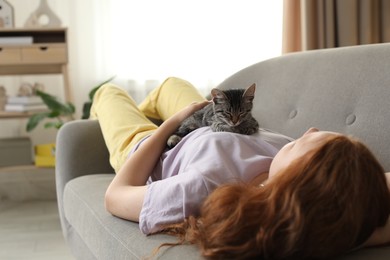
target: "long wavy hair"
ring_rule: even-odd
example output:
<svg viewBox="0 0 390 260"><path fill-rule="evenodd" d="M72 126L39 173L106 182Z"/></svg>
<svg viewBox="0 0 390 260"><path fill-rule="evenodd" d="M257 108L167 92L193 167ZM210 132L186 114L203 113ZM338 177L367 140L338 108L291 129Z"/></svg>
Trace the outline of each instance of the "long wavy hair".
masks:
<svg viewBox="0 0 390 260"><path fill-rule="evenodd" d="M383 168L365 145L355 139L341 135L330 138L310 155L296 160L262 187L240 183L224 185L212 192L202 205L200 217L191 216L181 223L166 226L162 232L178 236L181 240L177 244L192 243L199 247L203 256L212 259L289 259L328 258L347 252L363 244L377 227L384 226L390 214L390 194L387 186Z"/></svg>

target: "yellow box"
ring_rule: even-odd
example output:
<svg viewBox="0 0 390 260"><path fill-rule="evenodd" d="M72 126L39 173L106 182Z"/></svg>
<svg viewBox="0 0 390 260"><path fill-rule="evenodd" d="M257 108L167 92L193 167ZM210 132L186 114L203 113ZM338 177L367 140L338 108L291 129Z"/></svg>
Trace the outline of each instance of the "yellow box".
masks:
<svg viewBox="0 0 390 260"><path fill-rule="evenodd" d="M55 165L55 144L53 143L49 144L36 145L35 148L35 165L38 167L54 167Z"/></svg>

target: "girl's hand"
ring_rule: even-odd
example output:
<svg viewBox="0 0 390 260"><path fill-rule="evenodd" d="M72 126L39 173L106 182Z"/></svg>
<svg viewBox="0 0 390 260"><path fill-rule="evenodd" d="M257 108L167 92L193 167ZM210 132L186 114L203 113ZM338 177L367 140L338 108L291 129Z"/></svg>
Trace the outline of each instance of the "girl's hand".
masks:
<svg viewBox="0 0 390 260"><path fill-rule="evenodd" d="M198 102L194 102L184 108L178 112L176 113L171 117L166 120L166 123L172 124L170 125L174 127L174 131L181 123L181 122L190 116L197 111L212 103L212 101L209 101L205 100L207 101Z"/></svg>
<svg viewBox="0 0 390 260"><path fill-rule="evenodd" d="M139 221L139 217L142 207L147 188L145 184L166 145L166 141L170 135L174 132L184 119L191 115L196 111L204 107L211 102L205 101L203 102L193 103L183 109L164 122L127 160L115 176L108 188L106 192L105 201L105 205L108 211L114 215L126 219L134 221Z"/></svg>

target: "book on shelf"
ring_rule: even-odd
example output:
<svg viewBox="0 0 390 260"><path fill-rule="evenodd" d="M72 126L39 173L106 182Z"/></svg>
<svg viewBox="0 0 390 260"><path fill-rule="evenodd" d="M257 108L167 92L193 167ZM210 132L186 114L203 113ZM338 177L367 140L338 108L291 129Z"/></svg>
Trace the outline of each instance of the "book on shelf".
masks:
<svg viewBox="0 0 390 260"><path fill-rule="evenodd" d="M29 45L33 44L33 37L27 36L21 36L19 37L0 37L0 45L4 46L7 45Z"/></svg>
<svg viewBox="0 0 390 260"><path fill-rule="evenodd" d="M7 98L7 103L10 104L43 104L43 102L40 96L11 96Z"/></svg>
<svg viewBox="0 0 390 260"><path fill-rule="evenodd" d="M5 109L4 110L8 112L30 112L43 111L48 110L48 107L44 104L11 104L9 103L5 105Z"/></svg>

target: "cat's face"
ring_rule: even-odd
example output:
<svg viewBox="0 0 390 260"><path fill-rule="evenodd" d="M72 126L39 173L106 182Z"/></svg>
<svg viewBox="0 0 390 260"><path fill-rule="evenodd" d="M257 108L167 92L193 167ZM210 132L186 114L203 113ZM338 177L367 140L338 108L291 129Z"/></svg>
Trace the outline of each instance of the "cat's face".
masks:
<svg viewBox="0 0 390 260"><path fill-rule="evenodd" d="M251 111L253 106L253 102L255 90L255 83L246 89L235 89L225 90L213 89L211 93L213 97L215 119L221 121L230 126L238 126L245 120L249 117L251 117Z"/></svg>

